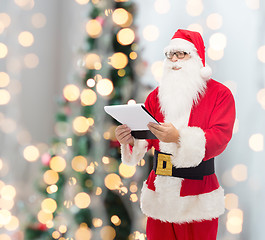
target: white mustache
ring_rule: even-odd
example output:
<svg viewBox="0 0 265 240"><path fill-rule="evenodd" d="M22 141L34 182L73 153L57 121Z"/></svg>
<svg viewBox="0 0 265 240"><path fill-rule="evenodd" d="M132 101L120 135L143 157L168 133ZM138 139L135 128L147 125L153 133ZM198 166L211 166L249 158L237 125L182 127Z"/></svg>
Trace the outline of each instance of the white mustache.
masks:
<svg viewBox="0 0 265 240"><path fill-rule="evenodd" d="M171 69L175 68L180 69L178 68L183 68L183 64L182 64L179 62L166 62L165 65L166 68Z"/></svg>

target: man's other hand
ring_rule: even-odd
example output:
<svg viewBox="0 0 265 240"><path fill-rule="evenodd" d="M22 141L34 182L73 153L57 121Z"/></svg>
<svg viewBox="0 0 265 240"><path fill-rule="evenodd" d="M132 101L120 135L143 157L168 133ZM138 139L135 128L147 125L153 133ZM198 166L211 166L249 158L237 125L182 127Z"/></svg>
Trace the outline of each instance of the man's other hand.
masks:
<svg viewBox="0 0 265 240"><path fill-rule="evenodd" d="M150 130L160 141L168 143L172 142L177 143L179 142L179 133L172 123L161 123L161 125L154 123L149 122L148 127Z"/></svg>
<svg viewBox="0 0 265 240"><path fill-rule="evenodd" d="M120 143L121 144L131 144L129 145L134 146L134 139L132 135L131 134L131 129L126 125L120 125L116 128L115 133L117 139Z"/></svg>

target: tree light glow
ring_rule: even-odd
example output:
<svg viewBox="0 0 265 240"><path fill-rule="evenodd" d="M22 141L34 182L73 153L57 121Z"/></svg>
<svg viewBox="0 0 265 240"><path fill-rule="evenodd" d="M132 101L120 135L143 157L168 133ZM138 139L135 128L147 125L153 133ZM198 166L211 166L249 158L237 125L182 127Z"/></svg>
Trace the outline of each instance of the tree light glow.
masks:
<svg viewBox="0 0 265 240"><path fill-rule="evenodd" d="M108 79L101 79L103 80L99 80L96 86L97 91L100 95L105 96L107 96L111 94L114 88L113 85L112 81Z"/></svg>
<svg viewBox="0 0 265 240"><path fill-rule="evenodd" d="M102 33L102 27L98 20L93 19L91 21L90 19L86 25L86 30L89 36L93 38L98 38Z"/></svg>

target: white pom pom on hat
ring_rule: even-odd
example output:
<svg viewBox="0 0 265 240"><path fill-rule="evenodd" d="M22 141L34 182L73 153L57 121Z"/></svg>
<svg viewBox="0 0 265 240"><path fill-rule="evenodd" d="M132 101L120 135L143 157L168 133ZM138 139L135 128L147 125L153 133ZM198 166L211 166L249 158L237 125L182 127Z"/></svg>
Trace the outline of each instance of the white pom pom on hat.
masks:
<svg viewBox="0 0 265 240"><path fill-rule="evenodd" d="M200 69L200 73L201 77L205 80L209 80L211 77L212 73L212 69L207 65L205 66Z"/></svg>
<svg viewBox="0 0 265 240"><path fill-rule="evenodd" d="M178 29L175 33L171 40L170 45L163 51L176 50L188 51L197 50L197 53L201 59L203 66L201 69L201 76L204 80L208 80L211 78L212 72L211 68L207 65L205 63L205 48L203 40L200 33L198 32L187 30L182 29Z"/></svg>

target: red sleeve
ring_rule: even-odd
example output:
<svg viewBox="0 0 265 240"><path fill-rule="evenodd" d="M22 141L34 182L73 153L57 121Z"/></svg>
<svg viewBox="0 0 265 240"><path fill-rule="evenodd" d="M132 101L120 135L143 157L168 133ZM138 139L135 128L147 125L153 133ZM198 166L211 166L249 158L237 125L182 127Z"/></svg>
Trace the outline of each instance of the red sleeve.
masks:
<svg viewBox="0 0 265 240"><path fill-rule="evenodd" d="M157 96L158 88L157 88L149 94L145 102L145 107L154 117L155 113L156 109L155 109L157 102ZM153 140L151 139L146 139L148 143L148 147L147 151L151 149L153 146Z"/></svg>
<svg viewBox="0 0 265 240"><path fill-rule="evenodd" d="M233 96L229 89L225 88L219 92L217 96L216 103L210 116L209 125L208 129L204 130L206 139L206 143L205 156L204 160L207 160L216 156L222 153L225 149L232 136L233 129L235 118L235 104Z"/></svg>

